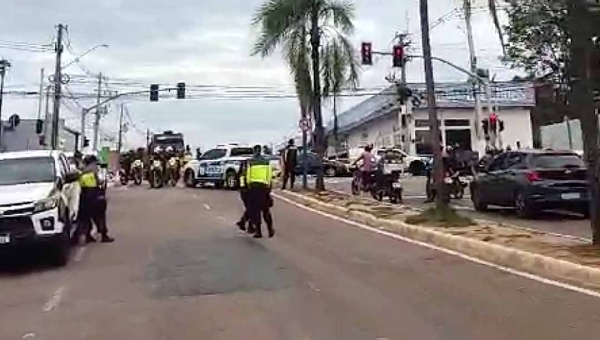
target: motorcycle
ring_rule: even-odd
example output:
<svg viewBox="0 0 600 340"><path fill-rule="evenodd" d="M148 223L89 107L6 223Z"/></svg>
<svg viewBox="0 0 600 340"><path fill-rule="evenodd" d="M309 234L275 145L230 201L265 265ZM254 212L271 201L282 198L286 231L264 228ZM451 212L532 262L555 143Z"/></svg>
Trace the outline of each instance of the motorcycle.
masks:
<svg viewBox="0 0 600 340"><path fill-rule="evenodd" d="M125 170L123 169L119 169L118 176L119 174L119 178L121 185L127 185L129 180L128 176L127 175Z"/></svg>
<svg viewBox="0 0 600 340"><path fill-rule="evenodd" d="M163 166L161 161L157 159L155 159L151 161L150 170L150 174L149 179L151 188L159 188L163 187L164 183L163 172Z"/></svg>
<svg viewBox="0 0 600 340"><path fill-rule="evenodd" d="M131 175L136 186L137 185L141 185L143 178L143 162L138 159L133 162L131 169Z"/></svg>
<svg viewBox="0 0 600 340"><path fill-rule="evenodd" d="M384 197L388 197L391 203L396 204L402 203L402 199L403 187L401 182L402 164L396 161L390 160L383 160L376 174L375 186L372 192L373 198L379 201L382 201Z"/></svg>
<svg viewBox="0 0 600 340"><path fill-rule="evenodd" d="M179 170L178 161L176 157L172 157L168 160L167 167L167 183L169 183L173 186L176 186L179 180L180 174L179 175Z"/></svg>
<svg viewBox="0 0 600 340"><path fill-rule="evenodd" d="M353 175L351 186L351 190L353 195L359 195L363 192L373 193L374 189L376 185L376 180L375 172L370 173L370 177L369 184L365 186L363 182L363 170L356 170Z"/></svg>

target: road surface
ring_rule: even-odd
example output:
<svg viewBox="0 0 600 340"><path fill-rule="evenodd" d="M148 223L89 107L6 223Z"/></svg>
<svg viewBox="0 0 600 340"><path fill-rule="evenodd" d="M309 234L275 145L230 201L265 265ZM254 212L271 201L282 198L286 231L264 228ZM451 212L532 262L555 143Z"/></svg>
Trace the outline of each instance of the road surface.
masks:
<svg viewBox="0 0 600 340"><path fill-rule="evenodd" d="M513 210L497 208L485 213L475 212L468 191L462 200L452 200L452 204L459 210L465 214L476 218L485 219L498 222L508 223L522 227L572 236L580 238L591 239L592 235L589 219L585 219L580 216L573 214L568 214L561 212L542 212L534 219L524 219L517 217ZM408 176L403 179L405 203L414 206L425 208L429 205L423 203L425 199L425 177L416 177ZM327 178L327 188L329 189L351 194L350 188L351 178Z"/></svg>
<svg viewBox="0 0 600 340"><path fill-rule="evenodd" d="M204 189L169 188L158 190L133 187L110 189L109 224L116 241L113 245L95 244L76 251L72 263L62 270L36 264L42 259L36 256L10 262L4 257L0 279L2 298L0 302L0 339L91 340L121 339L134 340L172 339L251 340L288 339L292 340L437 339L449 340L540 339L595 339L600 333L600 301L595 297L516 276L439 252L377 234L276 201L274 210L277 232L275 239L254 240L238 232L233 225L241 213L237 193Z"/></svg>

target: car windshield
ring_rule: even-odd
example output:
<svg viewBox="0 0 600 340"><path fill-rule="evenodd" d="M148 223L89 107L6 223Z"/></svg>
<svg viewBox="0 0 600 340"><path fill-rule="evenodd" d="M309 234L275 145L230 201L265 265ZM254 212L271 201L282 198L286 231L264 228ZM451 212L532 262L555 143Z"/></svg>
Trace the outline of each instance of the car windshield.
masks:
<svg viewBox="0 0 600 340"><path fill-rule="evenodd" d="M581 158L575 154L544 154L540 155L533 156L532 165L535 168L580 168L585 167L585 164Z"/></svg>
<svg viewBox="0 0 600 340"><path fill-rule="evenodd" d="M241 148L232 148L231 151L230 155L231 157L248 156L252 156L253 154L253 148L245 147Z"/></svg>
<svg viewBox="0 0 600 340"><path fill-rule="evenodd" d="M51 157L31 157L33 158L9 159L0 160L0 185L11 185L33 183L54 182L56 175L55 170L54 159Z"/></svg>

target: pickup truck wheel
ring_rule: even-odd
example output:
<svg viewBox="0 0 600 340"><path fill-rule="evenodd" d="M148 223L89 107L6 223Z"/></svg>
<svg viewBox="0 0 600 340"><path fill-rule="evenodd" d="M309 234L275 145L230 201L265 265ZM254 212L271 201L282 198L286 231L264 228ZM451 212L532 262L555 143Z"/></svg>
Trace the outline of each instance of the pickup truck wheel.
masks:
<svg viewBox="0 0 600 340"><path fill-rule="evenodd" d="M229 170L228 172L227 170L225 181L225 186L227 189L234 190L237 188L236 175L235 171L231 170Z"/></svg>
<svg viewBox="0 0 600 340"><path fill-rule="evenodd" d="M192 188L196 187L196 183L194 178L194 174L192 170L186 170L185 174L184 175L184 181L186 186L190 188Z"/></svg>
<svg viewBox="0 0 600 340"><path fill-rule="evenodd" d="M335 168L333 167L329 167L325 169L325 175L328 177L335 177L337 174L337 172Z"/></svg>

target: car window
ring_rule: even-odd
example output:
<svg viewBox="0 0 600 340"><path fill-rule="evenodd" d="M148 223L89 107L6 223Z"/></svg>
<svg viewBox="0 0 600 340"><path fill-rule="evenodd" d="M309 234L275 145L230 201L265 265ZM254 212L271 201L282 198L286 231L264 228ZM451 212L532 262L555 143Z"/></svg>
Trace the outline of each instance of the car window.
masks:
<svg viewBox="0 0 600 340"><path fill-rule="evenodd" d="M231 157L248 156L252 156L253 154L253 148L232 148L230 154Z"/></svg>
<svg viewBox="0 0 600 340"><path fill-rule="evenodd" d="M516 153L511 153L507 155L506 167L509 169L524 169L526 166L524 162L525 156L523 153L514 152Z"/></svg>
<svg viewBox="0 0 600 340"><path fill-rule="evenodd" d="M55 160L51 157L31 157L33 158L9 159L0 160L0 185L11 185L31 183L37 183L54 182L56 177Z"/></svg>
<svg viewBox="0 0 600 340"><path fill-rule="evenodd" d="M496 157L489 166L488 169L488 171L496 171L505 169L505 165L504 163L506 158L506 154L501 154Z"/></svg>
<svg viewBox="0 0 600 340"><path fill-rule="evenodd" d="M218 159L226 156L227 150L225 149L214 149L207 151L202 155L200 159L203 160L209 160Z"/></svg>
<svg viewBox="0 0 600 340"><path fill-rule="evenodd" d="M554 153L552 154L546 154L534 155L531 162L532 167L537 168L580 168L585 167L585 163L583 161L578 155L574 154L558 154Z"/></svg>

